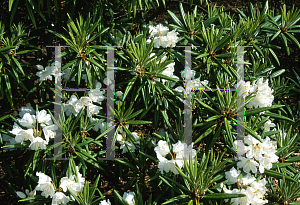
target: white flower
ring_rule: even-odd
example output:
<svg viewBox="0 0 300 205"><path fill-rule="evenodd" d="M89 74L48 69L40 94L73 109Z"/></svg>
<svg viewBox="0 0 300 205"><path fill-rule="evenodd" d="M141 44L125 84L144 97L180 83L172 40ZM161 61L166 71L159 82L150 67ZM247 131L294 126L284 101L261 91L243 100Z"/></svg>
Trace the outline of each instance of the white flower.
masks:
<svg viewBox="0 0 300 205"><path fill-rule="evenodd" d="M246 153L247 149L245 145L242 140L235 140L234 143L234 147L232 147L232 150L236 151L238 156L240 156Z"/></svg>
<svg viewBox="0 0 300 205"><path fill-rule="evenodd" d="M43 132L45 136L47 142L48 142L50 138L55 138L56 134L55 130L58 130L58 126L54 124L48 126L46 126L43 128Z"/></svg>
<svg viewBox="0 0 300 205"><path fill-rule="evenodd" d="M39 79L41 82L47 80L47 79L52 80L52 76L51 69L47 69L40 71L35 74L39 77L41 78Z"/></svg>
<svg viewBox="0 0 300 205"><path fill-rule="evenodd" d="M128 147L130 147L133 152L134 152L136 147L135 146L133 143L126 141L125 140L124 144L121 145L120 148L121 149L123 150L122 153L123 154L128 152L128 150L125 144L126 143Z"/></svg>
<svg viewBox="0 0 300 205"><path fill-rule="evenodd" d="M256 180L256 178L251 176L251 175L249 172L246 176L242 177L239 179L239 183L242 185L246 185L245 186L250 184Z"/></svg>
<svg viewBox="0 0 300 205"><path fill-rule="evenodd" d="M63 80L68 81L70 77L71 68L66 68L66 69L62 71L63 76ZM74 77L69 81L75 81L75 77L77 74L74 75Z"/></svg>
<svg viewBox="0 0 300 205"><path fill-rule="evenodd" d="M77 192L80 192L82 187L83 187L80 183L76 183L75 180L75 175L72 175L70 178L66 177L61 178L60 184L60 188L62 188L65 193L67 190L68 189L77 196Z"/></svg>
<svg viewBox="0 0 300 205"><path fill-rule="evenodd" d="M33 124L36 124L36 116L34 115L30 115L29 113L25 113L22 118L23 119L18 119L18 122L23 126L29 128L33 128Z"/></svg>
<svg viewBox="0 0 300 205"><path fill-rule="evenodd" d="M108 198L106 202L106 200L100 201L102 202L98 205L111 205L110 200Z"/></svg>
<svg viewBox="0 0 300 205"><path fill-rule="evenodd" d="M194 70L190 70L189 76L190 74L191 79L194 79L195 75L196 75L196 71ZM181 73L181 78L184 79L185 79L185 70L183 70L179 73Z"/></svg>
<svg viewBox="0 0 300 205"><path fill-rule="evenodd" d="M257 171L257 167L259 164L255 161L252 159L251 160L244 158L242 158L241 161L238 162L237 165L239 168L243 168L243 171L247 173L250 173L248 172L252 171L252 173L256 173Z"/></svg>
<svg viewBox="0 0 300 205"><path fill-rule="evenodd" d="M194 149L192 149L194 143L193 142L188 146L185 142L184 145L184 150L180 152L183 156L184 154L184 157L188 162L191 156L192 158L192 160L194 163L196 155L196 150Z"/></svg>
<svg viewBox="0 0 300 205"><path fill-rule="evenodd" d="M150 25L149 24L149 29L150 37L152 37L156 35L157 34L157 30L154 26Z"/></svg>
<svg viewBox="0 0 300 205"><path fill-rule="evenodd" d="M36 114L36 118L37 122L41 124L42 127L45 127L47 125L52 125L53 123L51 117L51 115L46 113L48 112L45 110L40 110L42 111L37 111Z"/></svg>
<svg viewBox="0 0 300 205"><path fill-rule="evenodd" d="M159 155L164 156L170 152L169 147L166 141L160 140L159 139L158 146L154 148L155 152L161 154Z"/></svg>
<svg viewBox="0 0 300 205"><path fill-rule="evenodd" d="M184 92L186 90L181 86L179 86L175 88L175 91L180 92Z"/></svg>
<svg viewBox="0 0 300 205"><path fill-rule="evenodd" d="M46 145L48 144L47 141L44 140L40 137L37 137L33 138L33 139L30 145L29 146L31 149L36 151L40 148L42 150L46 149Z"/></svg>
<svg viewBox="0 0 300 205"><path fill-rule="evenodd" d="M64 205L68 204L69 200L70 201L69 197L64 194L65 193L60 192L56 192L53 196L52 200L52 204L50 205L57 205L66 204Z"/></svg>
<svg viewBox="0 0 300 205"><path fill-rule="evenodd" d="M246 136L245 135L244 141L246 144L251 145L256 145L260 142L259 141L250 135Z"/></svg>
<svg viewBox="0 0 300 205"><path fill-rule="evenodd" d="M246 82L242 80L240 80L237 84L238 93L237 93L239 98L241 95L244 98L248 96L251 92L251 88L250 81Z"/></svg>
<svg viewBox="0 0 300 205"><path fill-rule="evenodd" d="M92 104L89 104L87 107L87 111L88 117L92 117L93 114L98 114L101 108L102 110L102 107Z"/></svg>
<svg viewBox="0 0 300 205"><path fill-rule="evenodd" d="M21 143L22 145L24 140L28 140L32 142L34 139L33 133L33 129L30 129L26 130L22 130L16 135L15 139L16 143Z"/></svg>
<svg viewBox="0 0 300 205"><path fill-rule="evenodd" d="M92 89L94 90L90 90L88 93L88 95L91 101L100 103L105 99L104 95L105 93L106 92L99 89Z"/></svg>
<svg viewBox="0 0 300 205"><path fill-rule="evenodd" d="M176 168L175 167L175 163L176 161L172 159L173 160L169 160L161 161L159 162L158 167L160 170L162 175L164 170L167 174L170 171L174 173L175 174L179 174Z"/></svg>
<svg viewBox="0 0 300 205"><path fill-rule="evenodd" d="M162 25L163 24L158 24L156 27L157 35L159 36L163 36L167 35L168 31L169 33L169 28Z"/></svg>
<svg viewBox="0 0 300 205"><path fill-rule="evenodd" d="M130 193L125 192L123 195L123 199L130 205L135 205L134 195L133 192L128 192Z"/></svg>
<svg viewBox="0 0 300 205"><path fill-rule="evenodd" d="M32 197L30 196L35 196L36 194L36 190L35 189L30 192L29 191L28 189L25 189L25 194L26 192L27 196Z"/></svg>
<svg viewBox="0 0 300 205"><path fill-rule="evenodd" d="M23 107L25 106L21 107L21 112L20 110L19 115L22 119L25 113L30 113L28 114L33 115L37 112L30 106Z"/></svg>
<svg viewBox="0 0 300 205"><path fill-rule="evenodd" d="M122 146L124 143L123 138L121 134L117 134L117 140Z"/></svg>
<svg viewBox="0 0 300 205"><path fill-rule="evenodd" d="M35 190L40 191L42 191L41 195L45 197L47 199L49 195L52 198L55 192L54 187L51 181L51 178L48 176L40 172L37 172L36 174L39 178L38 184Z"/></svg>
<svg viewBox="0 0 300 205"><path fill-rule="evenodd" d="M26 196L23 192L18 191L15 193L19 196L18 197L23 199L27 197Z"/></svg>
<svg viewBox="0 0 300 205"><path fill-rule="evenodd" d="M184 150L184 143L183 143L180 141L179 140L176 144L172 144L173 146L173 151L176 155L177 154Z"/></svg>
<svg viewBox="0 0 300 205"><path fill-rule="evenodd" d="M41 65L36 65L37 69L40 70L44 70L44 67Z"/></svg>
<svg viewBox="0 0 300 205"><path fill-rule="evenodd" d="M82 191L84 187L85 179L84 177L83 179L81 172L80 174L79 169L77 165L76 168L78 178L78 182L76 182L75 177L75 173L74 175L71 171L70 176L68 176L68 170L66 173L67 176L62 178L61 177L60 186L63 190L65 192L66 192L68 188L70 190L77 196L77 193Z"/></svg>
<svg viewBox="0 0 300 205"><path fill-rule="evenodd" d="M276 125L275 124L270 121L272 120L268 120L264 125L264 128L266 132L269 132L271 127L276 127Z"/></svg>
<svg viewBox="0 0 300 205"><path fill-rule="evenodd" d="M168 31L167 35L169 42L168 46L166 47L175 47L177 42L178 42L178 38L179 39L177 35L180 34L174 30L173 30L169 32Z"/></svg>
<svg viewBox="0 0 300 205"><path fill-rule="evenodd" d="M241 171L240 170L236 170L233 166L230 170L230 171L225 172L225 176L228 181L227 184L235 184L237 182L238 178L239 174L240 176Z"/></svg>
<svg viewBox="0 0 300 205"><path fill-rule="evenodd" d="M139 133L134 132L130 133L133 135L134 139L138 142L140 138L138 134Z"/></svg>
<svg viewBox="0 0 300 205"><path fill-rule="evenodd" d="M16 135L23 130L15 121L13 127L13 128L10 132L11 134Z"/></svg>
<svg viewBox="0 0 300 205"><path fill-rule="evenodd" d="M98 121L98 123L94 125L93 130L97 132L100 130L102 134L106 129L106 124L104 119L100 119L94 118L91 117L90 120L91 123L95 121Z"/></svg>
<svg viewBox="0 0 300 205"><path fill-rule="evenodd" d="M256 107L254 108L260 107L264 107L271 106L274 99L274 97L272 94L273 90L268 86L268 79L264 82L263 83L263 78L260 78L254 82L255 84L252 85L253 88L251 89L255 90L256 94L254 98L245 106L248 108L249 108Z"/></svg>
<svg viewBox="0 0 300 205"><path fill-rule="evenodd" d="M248 151L246 155L247 158L256 158L254 159L258 160L263 157L263 146L262 148L261 143L256 144L258 145L251 145L247 147Z"/></svg>
<svg viewBox="0 0 300 205"><path fill-rule="evenodd" d="M75 114L77 115L75 110L75 106L78 100L76 96L74 95L72 95L68 101L64 104L63 105L64 112L66 112L66 115L69 116L73 113L75 116Z"/></svg>
<svg viewBox="0 0 300 205"><path fill-rule="evenodd" d="M121 100L123 99L123 95L122 91L118 91L115 93L117 97Z"/></svg>
<svg viewBox="0 0 300 205"><path fill-rule="evenodd" d="M112 82L110 79L104 78L103 82L105 85L109 85L113 83Z"/></svg>
<svg viewBox="0 0 300 205"><path fill-rule="evenodd" d="M92 102L90 98L86 96L81 97L79 100L78 100L76 104L77 104L81 107L87 106L91 104Z"/></svg>

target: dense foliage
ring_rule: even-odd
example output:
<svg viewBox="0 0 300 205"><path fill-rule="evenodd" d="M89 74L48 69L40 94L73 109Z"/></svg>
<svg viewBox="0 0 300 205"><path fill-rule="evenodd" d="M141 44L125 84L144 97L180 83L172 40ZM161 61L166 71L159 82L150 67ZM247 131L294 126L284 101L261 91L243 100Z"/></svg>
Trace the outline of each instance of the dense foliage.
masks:
<svg viewBox="0 0 300 205"><path fill-rule="evenodd" d="M17 201L22 204L122 204L126 205L187 204L219 205L224 204L299 204L300 190L299 154L300 146L300 105L299 101L300 83L299 70L282 66L284 57L299 51L300 9L284 5L277 11L270 9L268 1L255 5L251 4L234 14L212 5L207 1L190 2L186 4L176 3L176 10L168 10L170 2L163 0L92 1L8 0L4 6L7 12L1 13L0 30L0 76L1 104L0 123L1 167L4 171L5 177L1 179L6 204L13 204ZM147 13L156 8L166 9L172 22L152 22ZM61 104L55 104L55 94L59 81L61 85ZM55 46L61 46L61 63L55 57ZM111 149L115 150L115 158L109 161L107 157ZM53 113L57 105L61 108L61 113ZM114 90L114 99L110 99L110 90ZM110 67L114 67L114 75L110 75ZM108 58L113 55L114 66ZM113 120L107 112L115 114ZM112 146L108 142L113 135ZM83 87L86 91L75 91ZM190 130L187 120L191 121Z"/></svg>

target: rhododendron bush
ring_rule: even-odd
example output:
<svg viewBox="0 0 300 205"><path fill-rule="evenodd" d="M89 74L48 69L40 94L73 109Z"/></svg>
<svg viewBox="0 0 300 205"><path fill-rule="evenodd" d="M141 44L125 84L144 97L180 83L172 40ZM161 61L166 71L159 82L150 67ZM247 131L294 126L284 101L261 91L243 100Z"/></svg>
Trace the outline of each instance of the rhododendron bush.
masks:
<svg viewBox="0 0 300 205"><path fill-rule="evenodd" d="M300 137L299 133L300 105L299 101L300 79L297 68L281 67L284 58L299 50L300 12L299 8L282 6L280 11L274 12L267 1L262 4L248 4L247 9L239 10L237 16L202 1L192 4L179 3L175 10L167 7L166 11L170 21L151 21L145 12L157 6L166 7L167 1L104 1L94 1L90 3L82 1L62 1L59 6L56 1L48 1L46 6L43 1L9 1L5 2L11 15L8 22L0 22L0 85L2 105L0 106L1 184L2 202L6 204L41 204L158 205L162 204L213 205L300 204L300 180L299 163ZM28 13L19 12L21 8Z"/></svg>

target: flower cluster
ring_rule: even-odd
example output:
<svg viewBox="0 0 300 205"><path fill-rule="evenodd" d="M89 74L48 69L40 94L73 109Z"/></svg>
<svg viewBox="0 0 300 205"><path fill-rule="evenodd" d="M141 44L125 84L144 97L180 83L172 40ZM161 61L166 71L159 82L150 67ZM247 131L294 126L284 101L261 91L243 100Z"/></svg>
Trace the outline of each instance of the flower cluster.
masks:
<svg viewBox="0 0 300 205"><path fill-rule="evenodd" d="M122 133L117 135L117 140L120 144L121 145L120 148L121 149L123 150L122 153L123 154L128 152L128 150L126 146L127 144L128 148L129 146L134 153L136 147L135 147L134 143L130 142L131 141L126 141L123 136L124 135L125 137L126 133L122 131L124 130L121 128L119 128L119 132ZM136 132L133 132L131 133L137 143L140 144L140 138ZM127 127L128 129L128 124ZM126 142L126 145L125 144Z"/></svg>
<svg viewBox="0 0 300 205"><path fill-rule="evenodd" d="M188 160L189 160L191 155L193 161L195 160L196 154L196 150L192 149L193 145L193 143L189 146L185 143L181 143L183 142L179 141L175 144L172 144L173 148L173 156L171 153L168 145L166 141L160 140L157 145L154 149L156 153L159 160L158 168L160 169L162 175L164 170L167 174L170 171L174 173L174 174L178 174L178 172L175 167L175 162L179 168L182 168L184 164L184 158ZM171 161L164 157L168 154L170 154L172 158Z"/></svg>
<svg viewBox="0 0 300 205"><path fill-rule="evenodd" d="M247 108L258 107L266 107L271 106L274 99L274 97L272 94L273 90L268 86L268 79L264 82L263 83L263 78L259 78L250 85L250 82L240 81L239 81L237 85L238 91L238 96L242 96L244 98L251 94L254 94L255 96L246 106Z"/></svg>
<svg viewBox="0 0 300 205"><path fill-rule="evenodd" d="M46 110L36 111L30 106L22 107L19 116L22 117L17 119L18 123L14 122L13 129L9 132L15 136L14 138L7 135L5 136L4 141L8 141L8 144L12 145L15 144L23 144L25 140L31 142L29 146L31 150L45 149L49 142L50 138L55 138L56 132L54 131L58 129L57 125L53 124L50 114L47 114Z"/></svg>
<svg viewBox="0 0 300 205"><path fill-rule="evenodd" d="M162 25L163 24L158 24L156 27L149 25L150 38L154 38L154 46L155 48L164 47L162 48L170 47L174 47L176 44L178 40L178 32L174 31L176 30L169 31L169 28ZM149 38L147 42L151 42L151 40Z"/></svg>
<svg viewBox="0 0 300 205"><path fill-rule="evenodd" d="M272 163L274 163L278 161L278 156L276 155L277 143L276 141L271 141L269 137L267 137L260 142L256 139L250 135L249 135L244 138L244 142L249 146L245 146L241 141L235 141L234 143L236 147L232 149L237 150L237 154L240 161L237 164L238 167L243 168L243 171L247 173L251 173L249 172L256 173L257 171L257 167L259 167L259 172L263 174L265 169L269 169L268 170L272 168ZM240 156L246 153L246 157L242 157Z"/></svg>
<svg viewBox="0 0 300 205"><path fill-rule="evenodd" d="M134 193L132 192L126 193L128 192L124 192L123 197L124 200L126 200L124 201L128 203L128 205L135 205ZM111 205L111 203L109 199L108 198L106 202L106 200L101 201L99 205Z"/></svg>
<svg viewBox="0 0 300 205"><path fill-rule="evenodd" d="M93 89L88 92L88 96L84 96L79 99L74 95L71 96L69 100L65 103L63 103L63 108L66 113L67 116L69 116L73 113L76 117L80 110L86 107L87 109L87 114L90 119L91 124L92 123L96 121L98 121L98 122L93 128L94 131L102 130L100 131L103 132L106 130L106 126L105 121L104 119L97 119L92 117L93 114L98 114L101 109L103 109L103 108L97 105L93 104L93 102L95 102L101 105L102 102L105 98L104 93L105 95L105 91L101 91L100 89ZM101 87L101 83L97 83L97 87Z"/></svg>
<svg viewBox="0 0 300 205"><path fill-rule="evenodd" d="M55 63L59 64L61 62L56 61L51 64L51 66L46 66L44 70L44 67L41 65L36 65L37 69L40 70L40 71L35 74L39 77L40 77L39 79L41 82L47 80L47 79L52 80L52 76L56 77L58 75L63 75L61 74L63 73L59 72L58 67L55 66Z"/></svg>
<svg viewBox="0 0 300 205"><path fill-rule="evenodd" d="M168 64L166 69L160 74L162 74L169 77L176 79L178 79L180 78L175 75L174 74L175 68L174 68L175 66L175 62ZM158 63L156 64L163 63L167 58L167 56L165 56L161 58L160 61L155 62ZM175 86L175 82L171 81L169 81L170 83L170 87L174 87ZM169 80L161 79L161 81L164 85L166 81L167 81ZM154 55L156 59L155 53L151 53L150 56L151 59ZM157 80L159 80L158 78Z"/></svg>
<svg viewBox="0 0 300 205"><path fill-rule="evenodd" d="M191 69L189 74L191 78L188 84L184 84L186 85L187 92L191 92L192 89L202 89L208 86L209 81L206 80L200 81L200 77L195 79L196 71L192 70ZM179 92L184 92L185 89L181 86L179 86L174 89ZM181 78L184 79L185 82L188 82L185 79L185 70L182 70L181 73Z"/></svg>
<svg viewBox="0 0 300 205"><path fill-rule="evenodd" d="M225 193L234 194L242 194L246 195L245 197L235 198L231 199L231 203L235 205L248 205L252 204L253 205L264 204L268 203L268 200L264 200L263 198L266 192L267 188L265 187L266 183L266 179L265 178L257 182L255 177L251 176L250 173L241 177L239 177L241 173L241 171L236 170L233 166L230 171L226 172L225 171L225 176L228 181L227 185L228 184L232 184L236 183L238 184L238 188L239 189L235 188L232 190L227 189L225 185L221 184L221 186L223 189ZM228 200L229 199L224 200L227 202Z"/></svg>
<svg viewBox="0 0 300 205"><path fill-rule="evenodd" d="M56 192L56 190L53 182L51 178L47 175L43 173L39 172L35 174L39 177L38 184L33 191L27 194L28 196L32 196L36 195L36 191L42 191L41 195L48 199L48 197L52 198L52 205L65 204L66 204L70 201L70 197L65 195L66 194L62 192L67 192L68 189L70 191L77 196L77 193L82 191L84 187L85 180L79 172L78 167L76 167L77 170L78 182L75 181L75 176L71 171L71 174L68 178L68 172L66 173L66 177L61 178L60 185L59 187L61 188L59 192ZM20 198L24 198L27 196L22 192L17 192L17 193Z"/></svg>

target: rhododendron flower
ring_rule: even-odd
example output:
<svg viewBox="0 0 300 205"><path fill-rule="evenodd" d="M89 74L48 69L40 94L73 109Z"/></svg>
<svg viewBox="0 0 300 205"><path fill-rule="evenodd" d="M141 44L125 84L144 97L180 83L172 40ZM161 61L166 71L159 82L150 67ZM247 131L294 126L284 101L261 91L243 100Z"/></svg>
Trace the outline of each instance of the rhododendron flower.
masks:
<svg viewBox="0 0 300 205"><path fill-rule="evenodd" d="M27 128L33 128L33 124L36 124L36 116L34 115L30 115L29 113L25 113L22 118L23 119L18 119L18 122L23 126Z"/></svg>
<svg viewBox="0 0 300 205"><path fill-rule="evenodd" d="M245 186L250 184L256 180L256 178L251 176L251 175L249 172L246 176L242 177L239 179L239 183L242 185L246 185Z"/></svg>
<svg viewBox="0 0 300 205"><path fill-rule="evenodd" d="M25 113L30 113L28 114L33 115L37 112L32 108L34 107L28 106L24 107L21 107L21 112L20 110L19 115L22 119Z"/></svg>
<svg viewBox="0 0 300 205"><path fill-rule="evenodd" d="M243 157L242 158L237 164L237 165L239 168L243 168L243 171L247 173L250 173L248 172L252 171L252 173L256 173L257 171L257 167L259 164L255 161L252 159L251 160Z"/></svg>
<svg viewBox="0 0 300 205"><path fill-rule="evenodd" d="M17 134L16 135L15 139L16 143L24 144L23 143L23 141L28 140L33 141L34 137L33 133L33 129L30 129L26 130L22 130Z"/></svg>
<svg viewBox="0 0 300 205"><path fill-rule="evenodd" d="M272 120L268 120L264 125L264 128L266 132L269 132L271 127L276 127L276 125L275 124L270 121Z"/></svg>
<svg viewBox="0 0 300 205"><path fill-rule="evenodd" d="M104 201L101 201L99 205L111 205L111 203L109 199L106 200L108 201L102 200Z"/></svg>
<svg viewBox="0 0 300 205"><path fill-rule="evenodd" d="M40 82L47 80L47 79L52 80L52 72L50 67L48 65L45 70L40 71L35 74L39 77L41 78L39 78Z"/></svg>
<svg viewBox="0 0 300 205"><path fill-rule="evenodd" d="M49 195L52 199L52 195L53 196L55 192L54 187L51 181L52 181L50 177L40 172L37 172L36 174L39 178L38 184L35 190L40 191L42 191L42 194L40 194L46 198L48 198Z"/></svg>
<svg viewBox="0 0 300 205"><path fill-rule="evenodd" d="M16 193L18 196L19 197L23 199L27 197L26 196L25 193L18 191Z"/></svg>
<svg viewBox="0 0 300 205"><path fill-rule="evenodd" d="M40 110L42 111L37 111L36 114L36 118L37 122L41 124L42 127L44 127L48 125L52 125L53 123L51 117L51 115L46 113L48 112L45 110Z"/></svg>
<svg viewBox="0 0 300 205"><path fill-rule="evenodd" d="M48 141L49 141L50 138L55 138L56 134L56 130L58 130L58 126L54 124L51 125L47 126L46 125L43 129L43 132L45 136L47 142Z"/></svg>
<svg viewBox="0 0 300 205"><path fill-rule="evenodd" d="M44 140L40 137L35 137L31 142L31 144L29 146L31 149L37 151L39 149L46 149L46 144L47 146L48 142Z"/></svg>
<svg viewBox="0 0 300 205"><path fill-rule="evenodd" d="M228 181L227 184L233 184L237 183L238 178L241 172L240 170L236 170L233 166L230 170L230 171L225 172L225 176Z"/></svg>
<svg viewBox="0 0 300 205"><path fill-rule="evenodd" d="M133 192L128 192L130 193L125 192L123 195L123 199L130 205L135 205L134 195Z"/></svg>
<svg viewBox="0 0 300 205"><path fill-rule="evenodd" d="M50 205L55 205L68 204L70 200L68 195L67 197L64 193L60 192L56 192L53 196L52 200L52 204Z"/></svg>
<svg viewBox="0 0 300 205"><path fill-rule="evenodd" d="M166 155L170 152L169 147L166 141L160 140L159 139L158 146L154 148L155 152L161 154L159 155L164 156Z"/></svg>
<svg viewBox="0 0 300 205"><path fill-rule="evenodd" d="M44 67L41 65L36 65L36 68L39 70L44 70Z"/></svg>

